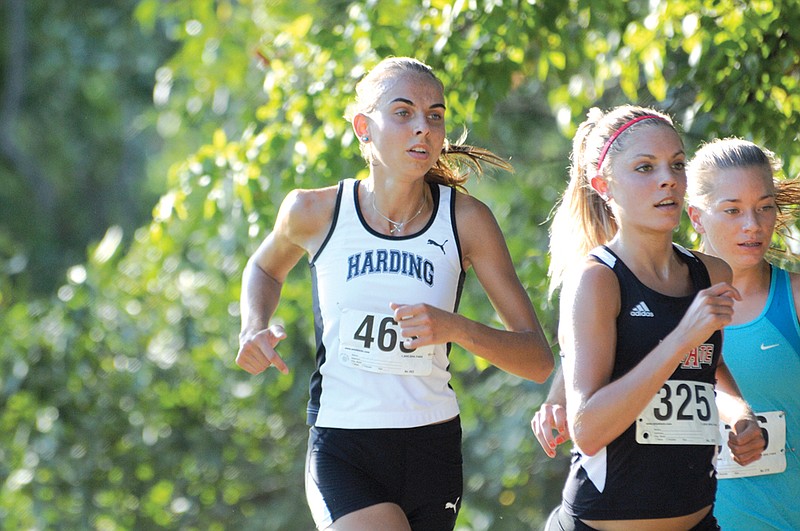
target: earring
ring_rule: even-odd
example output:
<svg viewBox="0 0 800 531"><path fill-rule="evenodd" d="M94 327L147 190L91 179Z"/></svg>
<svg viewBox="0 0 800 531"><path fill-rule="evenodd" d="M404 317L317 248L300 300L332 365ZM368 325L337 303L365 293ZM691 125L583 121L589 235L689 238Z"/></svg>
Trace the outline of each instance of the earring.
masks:
<svg viewBox="0 0 800 531"><path fill-rule="evenodd" d="M361 138L361 141L365 143L369 142L369 137L367 135L363 135Z"/></svg>

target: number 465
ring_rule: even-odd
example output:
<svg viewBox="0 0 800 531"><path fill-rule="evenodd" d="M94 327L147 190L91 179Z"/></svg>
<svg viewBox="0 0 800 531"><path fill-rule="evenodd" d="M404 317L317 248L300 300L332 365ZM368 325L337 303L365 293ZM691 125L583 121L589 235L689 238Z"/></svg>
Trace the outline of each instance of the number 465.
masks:
<svg viewBox="0 0 800 531"><path fill-rule="evenodd" d="M377 343L378 350L385 352L390 352L395 350L399 343L399 349L405 353L409 353L415 350L406 348L396 329L398 323L391 317L384 317L380 322L377 328L377 336L375 333L375 316L368 313L355 332L354 339L360 340L363 344L365 348L369 349L373 343Z"/></svg>

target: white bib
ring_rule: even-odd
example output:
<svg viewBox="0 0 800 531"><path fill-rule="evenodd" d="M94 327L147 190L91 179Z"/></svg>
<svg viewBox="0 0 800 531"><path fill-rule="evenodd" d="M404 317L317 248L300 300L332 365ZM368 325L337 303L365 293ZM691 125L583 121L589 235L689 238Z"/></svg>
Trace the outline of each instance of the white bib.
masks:
<svg viewBox="0 0 800 531"><path fill-rule="evenodd" d="M405 347L400 332L400 328L392 315L372 313L345 308L340 315L339 346L339 359L344 366L371 372L417 376L426 376L431 374L433 364L434 344L412 349Z"/></svg>
<svg viewBox="0 0 800 531"><path fill-rule="evenodd" d="M643 444L719 445L719 419L716 405L713 385L705 382L677 380L667 380L661 389L639 415L636 422L636 443Z"/></svg>
<svg viewBox="0 0 800 531"><path fill-rule="evenodd" d="M722 439L722 444L716 465L718 479L724 479L782 473L786 468L785 446L786 442L786 419L783 410L756 414L758 422L764 433L767 445L760 459L746 466L741 466L734 461L727 443L731 427L720 421L719 427Z"/></svg>

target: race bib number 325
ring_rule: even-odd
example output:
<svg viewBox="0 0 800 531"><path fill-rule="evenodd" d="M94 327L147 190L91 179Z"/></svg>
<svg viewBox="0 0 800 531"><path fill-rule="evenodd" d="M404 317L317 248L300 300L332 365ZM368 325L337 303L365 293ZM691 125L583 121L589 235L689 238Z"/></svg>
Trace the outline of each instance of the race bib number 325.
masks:
<svg viewBox="0 0 800 531"><path fill-rule="evenodd" d="M339 333L340 337L339 359L343 365L371 372L392 374L425 376L431 374L434 349L433 345L416 348L407 348L404 344L399 325L391 315L371 313L348 309L341 312Z"/></svg>
<svg viewBox="0 0 800 531"><path fill-rule="evenodd" d="M637 418L636 425L636 442L642 444L717 445L719 436L718 418L713 385L708 383L694 381L668 380Z"/></svg>

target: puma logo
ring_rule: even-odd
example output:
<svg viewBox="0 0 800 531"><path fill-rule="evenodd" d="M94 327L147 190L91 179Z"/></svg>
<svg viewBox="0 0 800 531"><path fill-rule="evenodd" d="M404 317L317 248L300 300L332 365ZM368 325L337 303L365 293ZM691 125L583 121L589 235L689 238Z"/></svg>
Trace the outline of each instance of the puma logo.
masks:
<svg viewBox="0 0 800 531"><path fill-rule="evenodd" d="M446 254L444 247L444 245L450 240L446 240L441 244L440 244L435 241L431 239L427 239L427 244L432 245L434 245L440 248L444 255L445 254Z"/></svg>
<svg viewBox="0 0 800 531"><path fill-rule="evenodd" d="M459 497L454 501L456 502L446 502L445 505L445 510L452 509L454 512L454 514L457 513L457 505L460 499L460 497Z"/></svg>

